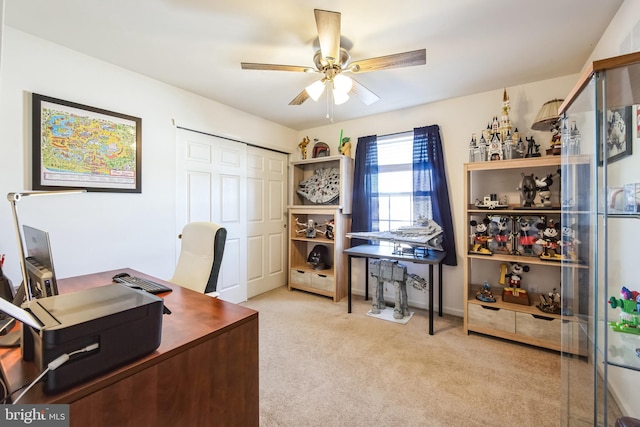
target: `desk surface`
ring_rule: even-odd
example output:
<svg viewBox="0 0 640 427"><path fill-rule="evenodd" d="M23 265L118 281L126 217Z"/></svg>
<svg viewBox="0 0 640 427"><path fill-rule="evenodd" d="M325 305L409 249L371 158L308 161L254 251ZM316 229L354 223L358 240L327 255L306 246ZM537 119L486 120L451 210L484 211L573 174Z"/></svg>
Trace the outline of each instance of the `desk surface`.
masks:
<svg viewBox="0 0 640 427"><path fill-rule="evenodd" d="M403 260L407 262L430 264L438 264L443 260L447 253L431 250L429 250L426 256L418 256L403 254L393 254L393 248L388 246L370 245L360 245L344 250L344 253L350 256L354 256L374 258L384 258L396 260Z"/></svg>
<svg viewBox="0 0 640 427"><path fill-rule="evenodd" d="M80 290L112 283L112 276L119 272L127 272L131 275L145 278L168 285L174 291L157 295L164 299L166 305L173 313L163 316L161 344L157 350L143 357L73 388L54 395L45 395L40 384L36 385L22 398L21 403L73 403L139 372L153 368L189 350L248 323L255 323L255 337L253 333L254 324L250 325L250 333L243 345L242 351L249 353L247 363L251 366L255 365L255 403L257 418L258 380L257 312L251 309L200 294L131 269L127 268L58 280L60 293L69 293ZM0 364L7 379L9 390L15 390L35 379L39 373L35 364L22 361L19 348L14 349L0 349ZM212 366L221 365L221 361L207 360ZM176 387L182 386L178 377ZM229 357L239 357L237 354Z"/></svg>

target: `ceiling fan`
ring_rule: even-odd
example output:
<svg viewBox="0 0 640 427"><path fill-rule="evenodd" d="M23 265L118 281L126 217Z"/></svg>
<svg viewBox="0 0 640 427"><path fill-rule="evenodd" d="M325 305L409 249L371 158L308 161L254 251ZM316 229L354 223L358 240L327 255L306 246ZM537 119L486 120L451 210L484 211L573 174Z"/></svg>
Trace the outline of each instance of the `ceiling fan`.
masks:
<svg viewBox="0 0 640 427"><path fill-rule="evenodd" d="M359 96L367 106L381 99L377 95L352 78L345 75L347 73L355 74L394 68L422 65L426 64L426 50L424 49L350 62L350 55L346 49L340 46L341 30L341 13L316 9L314 10L320 50L316 51L313 60L315 67L255 63L241 62L241 68L248 70L266 70L317 73L322 74L322 78L303 89L288 105L300 105L310 98L317 100L324 91L325 87L329 86L331 95L336 105L346 102L349 98L349 92Z"/></svg>

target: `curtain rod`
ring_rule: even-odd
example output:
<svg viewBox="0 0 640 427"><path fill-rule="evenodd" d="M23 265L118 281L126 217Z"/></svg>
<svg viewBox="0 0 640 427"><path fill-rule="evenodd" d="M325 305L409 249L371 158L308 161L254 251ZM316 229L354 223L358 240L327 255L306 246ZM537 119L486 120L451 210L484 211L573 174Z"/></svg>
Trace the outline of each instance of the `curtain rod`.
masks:
<svg viewBox="0 0 640 427"><path fill-rule="evenodd" d="M378 135L378 137L387 137L399 135L407 133L409 133L414 132L411 130L407 130L409 131L404 131L387 134L382 135Z"/></svg>
<svg viewBox="0 0 640 427"><path fill-rule="evenodd" d="M202 131L195 130L180 126L176 126L176 128L201 134L218 138L227 140L244 144L250 146L267 150L284 154L288 155L292 153L290 153L276 149L270 148L265 147L232 138L218 135Z"/></svg>

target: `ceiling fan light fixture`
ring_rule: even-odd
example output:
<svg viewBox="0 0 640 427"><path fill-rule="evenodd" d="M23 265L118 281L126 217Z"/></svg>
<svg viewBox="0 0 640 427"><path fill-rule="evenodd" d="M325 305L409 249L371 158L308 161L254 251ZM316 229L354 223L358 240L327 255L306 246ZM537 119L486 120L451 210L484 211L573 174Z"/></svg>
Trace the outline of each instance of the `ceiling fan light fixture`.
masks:
<svg viewBox="0 0 640 427"><path fill-rule="evenodd" d="M342 92L346 94L352 89L353 85L353 80L349 77L342 74L338 74L333 78L334 90Z"/></svg>
<svg viewBox="0 0 640 427"><path fill-rule="evenodd" d="M315 101L317 101L322 94L324 90L325 85L325 81L323 80L318 80L313 83L305 88L306 91L309 96Z"/></svg>

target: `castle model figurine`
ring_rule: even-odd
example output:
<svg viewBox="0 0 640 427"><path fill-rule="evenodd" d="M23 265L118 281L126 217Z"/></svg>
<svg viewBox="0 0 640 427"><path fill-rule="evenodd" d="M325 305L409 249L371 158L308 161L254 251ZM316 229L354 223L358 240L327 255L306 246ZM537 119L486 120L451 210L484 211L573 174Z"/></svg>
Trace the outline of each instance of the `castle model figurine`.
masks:
<svg viewBox="0 0 640 427"><path fill-rule="evenodd" d="M514 129L509 116L510 106L510 100L505 88L503 95L503 103L501 117L494 116L482 133L479 142L474 133L469 144L469 162L522 158L524 153L524 144L520 136L517 128Z"/></svg>

